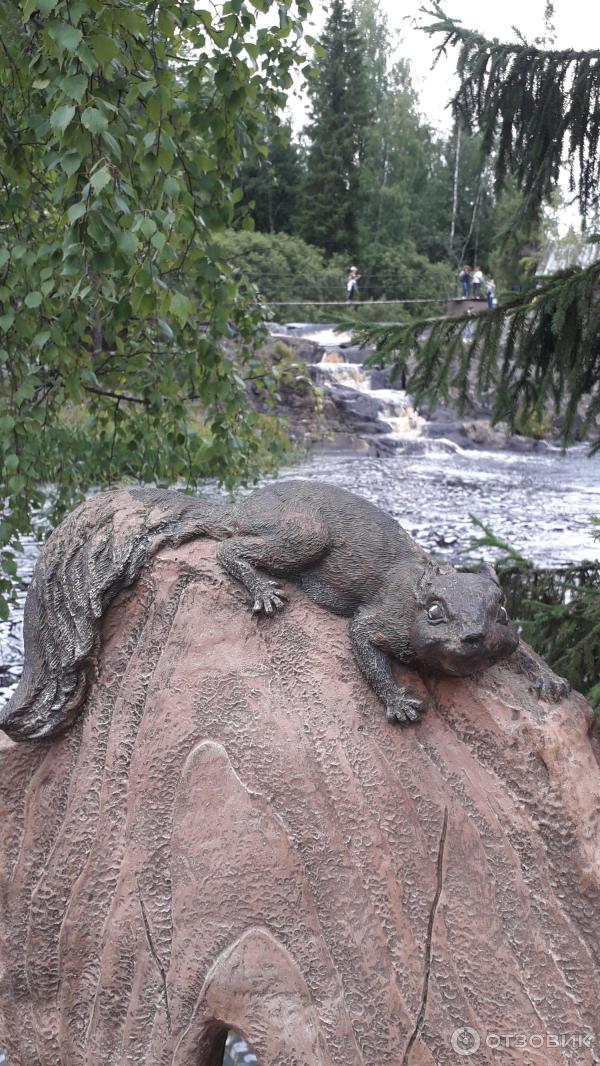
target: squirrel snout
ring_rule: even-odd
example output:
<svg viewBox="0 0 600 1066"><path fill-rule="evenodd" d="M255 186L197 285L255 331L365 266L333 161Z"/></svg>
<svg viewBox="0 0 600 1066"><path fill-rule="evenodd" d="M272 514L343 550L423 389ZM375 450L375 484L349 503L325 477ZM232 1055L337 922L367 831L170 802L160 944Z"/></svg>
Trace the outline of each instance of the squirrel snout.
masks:
<svg viewBox="0 0 600 1066"><path fill-rule="evenodd" d="M473 647L480 647L483 643L483 639L484 635L482 631L469 633L463 636L462 640L463 644Z"/></svg>

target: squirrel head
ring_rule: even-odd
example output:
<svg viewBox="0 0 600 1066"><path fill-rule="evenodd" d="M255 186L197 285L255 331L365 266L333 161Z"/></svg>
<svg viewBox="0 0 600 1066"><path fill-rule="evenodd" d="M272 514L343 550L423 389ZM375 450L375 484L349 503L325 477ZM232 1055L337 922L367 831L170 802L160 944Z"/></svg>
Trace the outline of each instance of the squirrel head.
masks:
<svg viewBox="0 0 600 1066"><path fill-rule="evenodd" d="M429 669L457 676L468 676L512 654L517 648L519 640L516 630L510 624L504 604L505 598L494 570L485 564L477 573L460 572L452 568L429 563L425 568L416 587L415 608L410 627L409 637L415 660Z"/></svg>

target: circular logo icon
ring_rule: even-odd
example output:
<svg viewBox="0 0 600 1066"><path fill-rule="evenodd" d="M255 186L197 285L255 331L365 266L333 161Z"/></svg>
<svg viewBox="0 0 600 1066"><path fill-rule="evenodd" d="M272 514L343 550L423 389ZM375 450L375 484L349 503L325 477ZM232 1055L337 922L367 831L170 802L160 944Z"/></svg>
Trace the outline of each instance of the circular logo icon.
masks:
<svg viewBox="0 0 600 1066"><path fill-rule="evenodd" d="M456 1054L460 1056L471 1056L477 1052L481 1044L481 1040L478 1031L470 1027L461 1027L454 1031L451 1038L451 1045Z"/></svg>

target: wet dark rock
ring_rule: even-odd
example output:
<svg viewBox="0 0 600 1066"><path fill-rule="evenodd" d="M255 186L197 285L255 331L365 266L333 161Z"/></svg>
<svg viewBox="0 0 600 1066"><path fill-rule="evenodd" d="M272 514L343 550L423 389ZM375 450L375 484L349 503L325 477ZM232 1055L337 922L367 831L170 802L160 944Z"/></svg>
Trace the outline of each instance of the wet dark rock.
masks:
<svg viewBox="0 0 600 1066"><path fill-rule="evenodd" d="M300 337L291 336L287 336L273 337L268 343L268 347L271 347L278 342L286 345L291 351L294 358L299 361L309 364L319 362L325 353L326 349L317 343L313 341Z"/></svg>
<svg viewBox="0 0 600 1066"><path fill-rule="evenodd" d="M377 439L372 438L370 440L375 456L382 458L394 456L401 444L398 439L390 436L383 436Z"/></svg>
<svg viewBox="0 0 600 1066"><path fill-rule="evenodd" d="M332 384L326 387L328 395L339 411L343 412L345 417L356 422L376 422L382 405L379 401L365 393L359 392L347 386Z"/></svg>
<svg viewBox="0 0 600 1066"><path fill-rule="evenodd" d="M394 388L398 389L402 388L400 380L392 382L392 373L390 367L372 367L370 373L370 387L373 389L383 389Z"/></svg>
<svg viewBox="0 0 600 1066"><path fill-rule="evenodd" d="M378 420L376 421L364 421L366 422L357 421L354 425L355 432L362 434L369 434L384 435L392 432L392 428L389 424L382 420Z"/></svg>
<svg viewBox="0 0 600 1066"><path fill-rule="evenodd" d="M358 364L362 364L373 354L373 350L354 345L342 344L338 346L343 350L344 358L347 363Z"/></svg>
<svg viewBox="0 0 600 1066"><path fill-rule="evenodd" d="M362 435L349 431L337 430L327 434L314 443L311 449L311 455L315 462L319 463L329 458L333 460L341 455L366 458L376 456L374 442L375 438L368 435Z"/></svg>
<svg viewBox="0 0 600 1066"><path fill-rule="evenodd" d="M457 417L456 411L442 404L432 406L425 404L421 404L418 409L420 414L427 419L432 424L438 424L451 423L458 424L459 421Z"/></svg>

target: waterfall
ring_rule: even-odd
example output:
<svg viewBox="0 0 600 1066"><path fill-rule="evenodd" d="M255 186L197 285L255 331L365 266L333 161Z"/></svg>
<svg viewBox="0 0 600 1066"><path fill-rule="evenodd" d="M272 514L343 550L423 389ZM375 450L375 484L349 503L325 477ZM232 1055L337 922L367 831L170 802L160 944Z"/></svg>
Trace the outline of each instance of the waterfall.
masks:
<svg viewBox="0 0 600 1066"><path fill-rule="evenodd" d="M378 370L359 364L333 361L330 353L326 353L319 364L312 364L312 376L316 383L321 386L336 385L351 389L366 395L377 404L377 418L392 427L388 436L397 439L413 439L419 437L426 419L415 410L411 396L403 389L372 387L373 378L381 374Z"/></svg>

